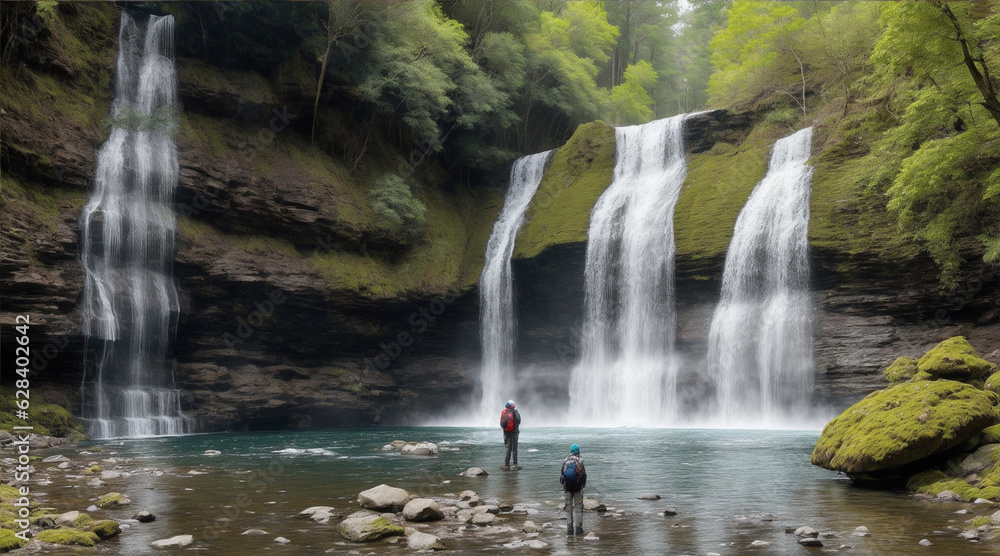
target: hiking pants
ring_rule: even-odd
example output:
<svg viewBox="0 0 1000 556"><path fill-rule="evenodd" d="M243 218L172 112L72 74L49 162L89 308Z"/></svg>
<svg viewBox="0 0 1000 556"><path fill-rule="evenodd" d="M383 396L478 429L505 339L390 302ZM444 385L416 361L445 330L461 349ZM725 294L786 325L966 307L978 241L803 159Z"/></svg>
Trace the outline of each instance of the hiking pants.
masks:
<svg viewBox="0 0 1000 556"><path fill-rule="evenodd" d="M583 490L575 492L564 491L565 504L567 515L567 523L568 527L582 527L583 505Z"/></svg>
<svg viewBox="0 0 1000 556"><path fill-rule="evenodd" d="M517 447L519 431L504 431L504 441L506 449L505 461L504 466L510 466L512 457L513 455L513 465L518 465Z"/></svg>

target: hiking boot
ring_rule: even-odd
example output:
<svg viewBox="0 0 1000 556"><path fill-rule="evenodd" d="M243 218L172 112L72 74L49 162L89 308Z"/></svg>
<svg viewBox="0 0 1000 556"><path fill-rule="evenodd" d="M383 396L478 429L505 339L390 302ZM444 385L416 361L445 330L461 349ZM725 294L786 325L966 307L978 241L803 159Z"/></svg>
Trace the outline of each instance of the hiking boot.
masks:
<svg viewBox="0 0 1000 556"><path fill-rule="evenodd" d="M510 469L515 470L520 470L523 468L519 465L516 465L515 463L515 465L510 468Z"/></svg>
<svg viewBox="0 0 1000 556"><path fill-rule="evenodd" d="M584 533L582 526L577 526L575 529L574 533L577 535L583 535Z"/></svg>
<svg viewBox="0 0 1000 556"><path fill-rule="evenodd" d="M509 470L511 469L509 465L504 465L499 468L502 470Z"/></svg>
<svg viewBox="0 0 1000 556"><path fill-rule="evenodd" d="M572 525L568 525L567 530L567 536L573 536L574 534L574 530Z"/></svg>

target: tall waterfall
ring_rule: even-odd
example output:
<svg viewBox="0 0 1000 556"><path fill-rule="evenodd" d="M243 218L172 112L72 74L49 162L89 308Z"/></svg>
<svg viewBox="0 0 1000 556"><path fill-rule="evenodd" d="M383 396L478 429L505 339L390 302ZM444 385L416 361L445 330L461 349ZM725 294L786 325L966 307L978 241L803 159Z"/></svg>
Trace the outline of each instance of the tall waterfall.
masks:
<svg viewBox="0 0 1000 556"><path fill-rule="evenodd" d="M480 280L480 327L482 350L481 382L483 391L480 403L479 416L485 419L499 414L505 400L514 397L514 337L516 330L514 308L511 260L518 231L523 223L526 210L542 179L545 167L552 150L519 158L513 165L505 201L488 243L485 264Z"/></svg>
<svg viewBox="0 0 1000 556"><path fill-rule="evenodd" d="M93 358L83 389L83 416L90 435L99 438L182 434L190 429L190 421L181 413L179 392L172 387L171 350L180 303L172 274L176 220L172 205L178 178L178 160L172 133L177 108L175 71L173 61L173 16L150 17L144 32L127 13L121 16L115 97L111 112L111 135L98 152L93 194L81 213L81 257L85 275L82 306L83 332L88 338L88 358Z"/></svg>
<svg viewBox="0 0 1000 556"><path fill-rule="evenodd" d="M585 265L585 318L581 360L572 372L570 388L570 410L573 420L626 425L659 425L674 417L676 409L676 366L673 355L676 324L674 292L674 253L673 214L686 173L682 134L686 114L637 126L616 128L616 164L613 181L592 209Z"/></svg>
<svg viewBox="0 0 1000 556"><path fill-rule="evenodd" d="M717 403L715 418L727 425L773 425L788 417L804 414L812 388L813 366L807 230L812 169L806 162L810 156L812 129L806 128L775 143L767 174L756 186L739 216L725 262L721 299L712 319L709 337L708 370L715 384Z"/></svg>

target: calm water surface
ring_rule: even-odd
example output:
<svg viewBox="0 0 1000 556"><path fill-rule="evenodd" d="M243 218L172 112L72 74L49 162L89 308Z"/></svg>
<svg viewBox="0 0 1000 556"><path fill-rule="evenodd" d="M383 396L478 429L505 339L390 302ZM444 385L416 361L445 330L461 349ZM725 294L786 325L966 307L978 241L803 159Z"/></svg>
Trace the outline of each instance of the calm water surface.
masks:
<svg viewBox="0 0 1000 556"><path fill-rule="evenodd" d="M427 525L425 530L444 538L451 553L624 554L751 554L784 555L811 553L784 529L804 525L837 535L824 541L824 550L839 548L840 554L1000 554L997 539L974 545L957 537L973 517L997 511L987 505L926 501L902 494L857 489L843 476L809 465L809 457L819 432L652 429L525 429L520 436L520 472L499 471L504 456L500 430L436 427L223 434L89 443L64 452L78 462L128 458L121 466L134 475L99 489L86 486L84 478L38 487L40 502L66 510L83 510L107 490L123 490L133 501L126 509L92 512L93 518L127 518L143 508L158 516L154 523L136 525L87 553L134 555L151 553L150 541L180 534L194 534L195 544L176 553L204 552L215 555L359 553L400 554L411 552L401 543L349 544L336 534L335 523L323 525L294 516L307 507L327 504L347 514L357 509L356 493L384 482L424 496L441 497L472 488L485 502L511 502L528 515L504 515L499 528L484 531L450 521ZM566 539L558 477L560 464L571 443L579 443L590 476L586 494L609 506L607 514L585 513L585 529L594 532L600 540ZM445 450L433 457L403 456L380 448L394 439L438 441ZM528 539L520 530L524 520L553 524L537 537L549 545L539 550L504 547L505 543ZM491 473L483 479L457 476L471 466L483 467ZM870 528L870 538L850 536L860 524ZM268 536L245 536L240 533L251 528L265 529ZM636 497L651 492L663 499L649 502ZM284 547L271 541L280 535L293 541ZM680 512L670 519L660 514L669 506ZM935 543L930 549L917 546L922 537ZM214 457L201 455L210 448L223 453ZM751 548L754 540L769 542L769 546Z"/></svg>

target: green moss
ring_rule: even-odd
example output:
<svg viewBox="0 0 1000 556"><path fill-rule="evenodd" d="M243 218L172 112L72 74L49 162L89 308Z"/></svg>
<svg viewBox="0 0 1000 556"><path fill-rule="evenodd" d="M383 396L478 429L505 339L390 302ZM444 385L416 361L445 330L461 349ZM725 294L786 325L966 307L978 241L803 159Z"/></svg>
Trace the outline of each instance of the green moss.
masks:
<svg viewBox="0 0 1000 556"><path fill-rule="evenodd" d="M113 508L130 504L130 500L122 494L117 492L110 492L98 498L96 505L101 508Z"/></svg>
<svg viewBox="0 0 1000 556"><path fill-rule="evenodd" d="M93 518L86 514L80 514L73 522L73 527L80 529L90 529L94 522Z"/></svg>
<svg viewBox="0 0 1000 556"><path fill-rule="evenodd" d="M980 439L980 444L995 444L1000 443L1000 425L995 425L988 427L981 432Z"/></svg>
<svg viewBox="0 0 1000 556"><path fill-rule="evenodd" d="M963 336L957 336L946 340L937 345L921 357L917 365L918 370L938 377L959 380L973 379L982 377L995 368L993 364L979 357L975 350Z"/></svg>
<svg viewBox="0 0 1000 556"><path fill-rule="evenodd" d="M985 382L983 387L987 390L995 393L1000 394L1000 372L995 372L988 377Z"/></svg>
<svg viewBox="0 0 1000 556"><path fill-rule="evenodd" d="M99 465L94 465L84 470L84 474L92 474L99 473L103 470L102 469Z"/></svg>
<svg viewBox="0 0 1000 556"><path fill-rule="evenodd" d="M101 520L95 522L89 527L90 531L94 533L102 539L108 539L120 534L121 530L120 526L116 520Z"/></svg>
<svg viewBox="0 0 1000 556"><path fill-rule="evenodd" d="M6 552L21 548L28 542L16 536L13 530L6 528L4 528L0 530L0 552Z"/></svg>
<svg viewBox="0 0 1000 556"><path fill-rule="evenodd" d="M213 97L232 98L236 100L231 105L238 111L246 104L269 106L275 105L279 102L271 87L270 81L253 71L235 71L208 64L200 59L184 58L177 61L177 76L181 87L187 85L200 89L199 94L208 94Z"/></svg>
<svg viewBox="0 0 1000 556"><path fill-rule="evenodd" d="M403 526L395 524L385 518L380 516L370 522L366 528L367 534L358 540L361 542L368 542L391 536L400 536L404 535L405 531Z"/></svg>
<svg viewBox="0 0 1000 556"><path fill-rule="evenodd" d="M591 122L580 126L569 140L554 153L545 171L544 176L526 212L526 221L518 235L513 256L517 258L533 258L549 247L555 245L585 242L588 234L591 210L604 190L611 184L615 162L615 133L612 127L603 122Z"/></svg>
<svg viewBox="0 0 1000 556"><path fill-rule="evenodd" d="M917 359L908 357L899 357L883 371L884 376L888 382L892 383L904 381L914 378L917 373Z"/></svg>
<svg viewBox="0 0 1000 556"><path fill-rule="evenodd" d="M935 496L943 491L950 490L965 501L973 501L978 498L983 498L993 500L1000 499L1000 487L995 486L977 487L971 485L962 478L950 477L940 470L934 470L916 474L909 479L906 486L910 490Z"/></svg>
<svg viewBox="0 0 1000 556"><path fill-rule="evenodd" d="M977 528L982 526L989 525L992 523L991 517L981 516L978 517L973 518L972 522L972 526Z"/></svg>
<svg viewBox="0 0 1000 556"><path fill-rule="evenodd" d="M66 545L76 545L88 547L94 547L100 539L96 533L80 531L74 529L62 528L57 528L40 531L35 537L36 540L55 544Z"/></svg>
<svg viewBox="0 0 1000 556"><path fill-rule="evenodd" d="M773 142L788 133L773 123L756 126L741 144L718 143L709 151L689 156L687 175L675 210L674 225L675 241L678 255L696 259L718 257L724 257L730 243L738 216L755 186L765 175Z"/></svg>
<svg viewBox="0 0 1000 556"><path fill-rule="evenodd" d="M996 424L999 417L995 395L956 381L938 380L901 383L873 393L849 408L826 425L812 453L812 464L847 473L862 473L896 468L960 444L987 427Z"/></svg>
<svg viewBox="0 0 1000 556"><path fill-rule="evenodd" d="M54 404L49 404L39 395L35 394L31 398L32 403L28 409L30 419L34 433L62 437L82 438L83 424L64 407ZM13 390L6 388L0 398L0 427L7 430L16 425L24 425L23 421L15 418L14 412L17 408Z"/></svg>

